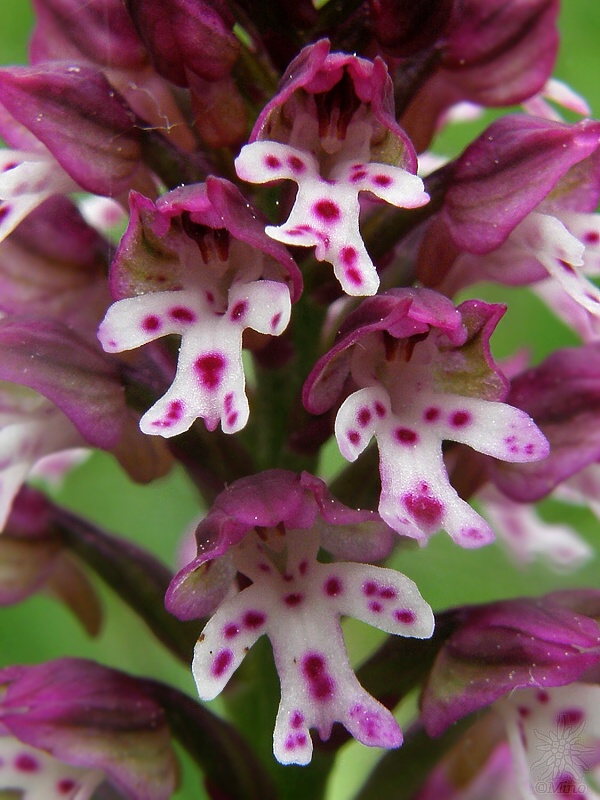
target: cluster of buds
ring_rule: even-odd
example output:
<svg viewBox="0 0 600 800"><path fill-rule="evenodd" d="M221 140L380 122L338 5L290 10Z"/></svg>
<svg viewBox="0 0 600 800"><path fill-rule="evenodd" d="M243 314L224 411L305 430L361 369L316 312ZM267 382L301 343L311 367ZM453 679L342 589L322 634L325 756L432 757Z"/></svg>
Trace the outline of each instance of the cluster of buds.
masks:
<svg viewBox="0 0 600 800"><path fill-rule="evenodd" d="M600 599L592 589L434 612L414 581L395 568L415 541L426 561L429 539L443 529L458 547L473 550L498 540L520 567L541 555L551 569L574 570L593 555L592 547L566 525L544 523L531 504L552 494L598 511L600 440L594 420L600 394L600 291L590 279L600 273L600 127L581 98L551 77L557 48L558 0L353 0L257 4L239 0L36 0L29 66L0 68L0 332L0 603L9 606L43 590L66 604L91 636L99 631L103 611L87 571L107 582L145 623L137 648L150 631L192 670L199 701L166 684L72 657L0 670L0 788L28 800L169 800L177 789L177 764L170 740L177 739L199 766L210 799L284 800L295 778L275 763L305 765L305 796L321 797L337 752L347 738L388 751L359 796L461 800L556 797L593 798L599 738ZM60 479L94 448L109 452L133 481L150 484L178 463L198 493L198 519L173 573L148 551L63 508L27 481ZM478 299L476 285L483 281L531 288L582 342L531 365L523 351L498 364L489 342L507 307ZM452 160L434 155L436 136L466 105L473 111L520 105L523 111L499 117ZM356 673L343 636L348 616L389 635ZM419 687L421 702L405 738L393 712L405 694ZM273 761L265 737L247 707L271 708ZM227 722L203 704L222 694ZM395 793L407 763L415 782ZM272 654L253 646L264 633L272 644ZM565 122L555 106L578 118Z"/></svg>

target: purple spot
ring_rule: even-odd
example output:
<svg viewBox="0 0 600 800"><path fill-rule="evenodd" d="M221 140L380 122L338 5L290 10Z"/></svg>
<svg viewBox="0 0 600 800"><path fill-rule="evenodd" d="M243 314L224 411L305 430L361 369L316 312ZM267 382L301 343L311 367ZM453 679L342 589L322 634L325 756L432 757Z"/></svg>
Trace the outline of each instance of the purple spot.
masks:
<svg viewBox="0 0 600 800"><path fill-rule="evenodd" d="M556 794L568 796L572 800L585 800L585 796L579 792L574 776L568 773L561 773L553 779L553 790Z"/></svg>
<svg viewBox="0 0 600 800"><path fill-rule="evenodd" d="M379 418L383 418L386 414L386 410L383 404L378 401L374 403L374 406L375 412Z"/></svg>
<svg viewBox="0 0 600 800"><path fill-rule="evenodd" d="M308 564L306 560L303 560L299 565L298 570L301 576L302 576L306 575L308 568Z"/></svg>
<svg viewBox="0 0 600 800"><path fill-rule="evenodd" d="M343 587L341 581L336 577L332 576L327 579L324 586L325 593L330 597L334 597L338 595L343 591Z"/></svg>
<svg viewBox="0 0 600 800"><path fill-rule="evenodd" d="M428 422L434 422L439 418L440 414L440 409L436 407L430 407L426 409L423 415L424 420Z"/></svg>
<svg viewBox="0 0 600 800"><path fill-rule="evenodd" d="M536 697L538 701L542 704L544 704L548 703L549 699L549 695L547 691L543 690L539 690L536 694Z"/></svg>
<svg viewBox="0 0 600 800"><path fill-rule="evenodd" d="M244 626L250 629L254 630L258 628L264 624L266 620L266 616L261 612L252 610L246 612L243 618L243 622Z"/></svg>
<svg viewBox="0 0 600 800"><path fill-rule="evenodd" d="M562 268L564 271L570 274L577 275L576 271L573 266L566 261L562 259L558 259L558 263Z"/></svg>
<svg viewBox="0 0 600 800"><path fill-rule="evenodd" d="M531 715L531 711L528 707L524 706L519 706L518 709L519 716L523 718L527 718Z"/></svg>
<svg viewBox="0 0 600 800"><path fill-rule="evenodd" d="M174 400L169 403L166 414L168 420L176 421L180 419L182 415L183 411L183 402L180 400Z"/></svg>
<svg viewBox="0 0 600 800"><path fill-rule="evenodd" d="M368 597L376 594L378 590L377 584L373 581L366 581L362 587L362 591L364 595Z"/></svg>
<svg viewBox="0 0 600 800"><path fill-rule="evenodd" d="M287 160L288 164L292 171L298 174L302 173L305 169L305 164L301 159L296 156L290 156Z"/></svg>
<svg viewBox="0 0 600 800"><path fill-rule="evenodd" d="M29 753L22 753L17 756L14 762L14 765L16 769L22 772L30 773L35 772L39 769L39 765L36 759L34 759Z"/></svg>
<svg viewBox="0 0 600 800"><path fill-rule="evenodd" d="M291 718L290 723L291 727L295 729L300 728L304 721L303 714L299 710L295 710Z"/></svg>
<svg viewBox="0 0 600 800"><path fill-rule="evenodd" d="M438 527L441 521L443 510L443 505L437 498L423 494L414 494L408 493L401 498L403 505L411 516L420 524L431 528Z"/></svg>
<svg viewBox="0 0 600 800"><path fill-rule="evenodd" d="M304 595L300 593L291 593L283 597L285 604L289 607L295 607L301 604L304 599Z"/></svg>
<svg viewBox="0 0 600 800"><path fill-rule="evenodd" d="M67 778L68 779L63 779L58 782L56 786L57 789L60 794L67 794L71 792L77 785L75 781Z"/></svg>
<svg viewBox="0 0 600 800"><path fill-rule="evenodd" d="M371 420L371 411L367 408L361 408L357 416L358 422L361 427L365 427Z"/></svg>
<svg viewBox="0 0 600 800"><path fill-rule="evenodd" d="M598 243L600 240L600 234L596 231L589 231L584 234L583 239L584 243L590 245Z"/></svg>
<svg viewBox="0 0 600 800"><path fill-rule="evenodd" d="M226 639L231 639L238 635L240 631L239 626L235 623L228 623L223 630L223 634Z"/></svg>
<svg viewBox="0 0 600 800"><path fill-rule="evenodd" d="M358 255L356 249L350 246L344 246L340 252L340 256L342 260L346 266L351 267L355 264Z"/></svg>
<svg viewBox="0 0 600 800"><path fill-rule="evenodd" d="M157 331L160 327L161 323L159 318L155 315L147 315L142 321L142 328L147 332L152 332Z"/></svg>
<svg viewBox="0 0 600 800"><path fill-rule="evenodd" d="M392 587L382 587L379 591L378 595L381 599L388 600L396 598L397 594L396 590Z"/></svg>
<svg viewBox="0 0 600 800"><path fill-rule="evenodd" d="M305 745L307 741L307 736L303 733L299 733L295 734L291 734L287 736L284 744L285 748L289 751Z"/></svg>
<svg viewBox="0 0 600 800"><path fill-rule="evenodd" d="M324 701L332 699L335 688L335 684L332 678L327 672L325 658L321 655L317 653L308 653L303 658L301 667L302 673L307 680L309 687L309 692L315 700Z"/></svg>
<svg viewBox="0 0 600 800"><path fill-rule="evenodd" d="M356 286L360 286L362 283L362 277L360 273L355 267L350 267L345 270L345 274L350 283Z"/></svg>
<svg viewBox="0 0 600 800"><path fill-rule="evenodd" d="M350 711L350 717L358 720L359 727L364 737L368 739L373 739L379 736L380 718L373 711L365 707L359 703L354 706Z"/></svg>
<svg viewBox="0 0 600 800"><path fill-rule="evenodd" d="M533 443L527 443L524 447L524 452L529 455L530 455L534 452L535 448L535 447Z"/></svg>
<svg viewBox="0 0 600 800"><path fill-rule="evenodd" d="M193 311L188 308L182 306L178 306L169 310L169 316L174 320L178 322L188 323L192 323L196 320L196 316Z"/></svg>
<svg viewBox="0 0 600 800"><path fill-rule="evenodd" d="M321 199L316 202L313 207L313 212L324 221L332 223L338 220L341 215L339 207L336 203L328 199Z"/></svg>
<svg viewBox="0 0 600 800"><path fill-rule="evenodd" d="M398 622L404 624L412 624L415 620L415 616L414 612L409 609L396 609L394 612L394 619Z"/></svg>
<svg viewBox="0 0 600 800"><path fill-rule="evenodd" d="M214 294L210 291L206 291L205 295L206 299L209 304L213 304L215 299Z"/></svg>
<svg viewBox="0 0 600 800"><path fill-rule="evenodd" d="M557 724L566 727L573 727L582 722L585 717L584 713L581 709L575 708L565 709L556 714Z"/></svg>
<svg viewBox="0 0 600 800"><path fill-rule="evenodd" d="M194 366L199 374L200 380L205 387L209 390L217 388L221 381L222 375L226 365L225 359L221 353L215 352L203 355L196 360Z"/></svg>
<svg viewBox="0 0 600 800"><path fill-rule="evenodd" d="M18 162L10 162L6 164L2 170L2 172L6 172L11 170L20 165L19 164Z"/></svg>
<svg viewBox="0 0 600 800"><path fill-rule="evenodd" d="M9 213L10 211L10 206L6 205L0 205L0 223L4 220Z"/></svg>
<svg viewBox="0 0 600 800"><path fill-rule="evenodd" d="M219 652L214 659L211 668L211 674L217 678L222 676L226 671L230 665L233 659L233 655L232 650L226 649Z"/></svg>
<svg viewBox="0 0 600 800"><path fill-rule="evenodd" d="M267 563L261 562L258 566L261 571L265 573L269 573L271 572L271 568L270 567Z"/></svg>
<svg viewBox="0 0 600 800"><path fill-rule="evenodd" d="M247 303L244 301L239 301L235 303L230 312L230 318L233 320L240 320L245 314L247 310Z"/></svg>
<svg viewBox="0 0 600 800"><path fill-rule="evenodd" d="M232 409L234 396L232 392L228 392L223 399L223 408L226 413L231 411Z"/></svg>
<svg viewBox="0 0 600 800"><path fill-rule="evenodd" d="M350 178L351 182L355 183L360 181L367 177L367 171L361 168L354 172L352 174Z"/></svg>
<svg viewBox="0 0 600 800"><path fill-rule="evenodd" d="M383 607L381 603L377 601L371 601L368 606L370 611L371 611L375 613L380 613L383 609Z"/></svg>
<svg viewBox="0 0 600 800"><path fill-rule="evenodd" d="M412 430L407 428L399 427L394 431L394 435L397 441L402 444L415 444L418 439L418 436L416 432Z"/></svg>
<svg viewBox="0 0 600 800"><path fill-rule="evenodd" d="M279 312L274 315L273 316L270 321L270 326L272 330L275 330L278 326L281 320L281 316L282 316L281 312Z"/></svg>
<svg viewBox="0 0 600 800"><path fill-rule="evenodd" d="M269 154L264 159L264 163L267 168L272 169L276 169L281 167L281 162L276 156Z"/></svg>
<svg viewBox="0 0 600 800"><path fill-rule="evenodd" d="M484 534L479 529L473 528L465 529L461 531L462 536L475 541L480 540L484 538Z"/></svg>
<svg viewBox="0 0 600 800"><path fill-rule="evenodd" d="M382 187L386 187L390 186L393 182L392 178L386 175L380 174L372 177L372 182L377 185Z"/></svg>
<svg viewBox="0 0 600 800"><path fill-rule="evenodd" d="M463 410L459 410L454 412L450 417L450 424L457 428L463 427L472 421L472 415L468 412Z"/></svg>
<svg viewBox="0 0 600 800"><path fill-rule="evenodd" d="M354 445L358 445L360 441L360 435L357 431L353 430L351 430L347 432L347 437L350 443Z"/></svg>

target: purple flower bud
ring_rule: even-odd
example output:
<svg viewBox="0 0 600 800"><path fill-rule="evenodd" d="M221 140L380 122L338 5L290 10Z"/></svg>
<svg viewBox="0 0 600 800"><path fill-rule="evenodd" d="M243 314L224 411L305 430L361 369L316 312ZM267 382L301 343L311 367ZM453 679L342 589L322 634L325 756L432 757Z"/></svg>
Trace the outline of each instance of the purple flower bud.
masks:
<svg viewBox="0 0 600 800"><path fill-rule="evenodd" d="M525 371L512 380L509 400L532 416L550 441L550 456L541 463L528 465L492 465L492 480L510 497L521 502L540 499L553 490L558 484L599 459L600 455L600 437L595 419L598 406L598 377L600 369L600 344L593 343L577 348L570 348L556 351L538 366Z"/></svg>
<svg viewBox="0 0 600 800"><path fill-rule="evenodd" d="M233 32L234 20L224 0L126 0L125 4L141 39L145 44L155 67L160 74L179 86L188 86L189 72L208 80L218 80L229 74L238 55L239 43Z"/></svg>
<svg viewBox="0 0 600 800"><path fill-rule="evenodd" d="M19 755L27 756L28 769L24 768L26 758L21 758L21 773L39 775L40 781L47 781L52 765L46 762L47 754L69 766L78 768L71 779L78 782L93 773L97 784L105 778L129 800L168 800L175 787L177 770L170 746L170 735L163 711L144 683L119 672L85 661L74 659L62 659L34 666L10 667L0 672L0 683L3 687L1 703L3 733L11 739L0 738L0 753L4 754L6 748L13 748L14 768L19 772ZM19 751L18 742L26 746Z"/></svg>
<svg viewBox="0 0 600 800"><path fill-rule="evenodd" d="M428 734L435 736L445 730L451 723L476 710L486 706L518 687L531 686L541 689L568 684L576 680L600 659L600 630L597 620L599 593L593 590L550 594L540 599L523 599L502 601L484 606L465 607L463 623L449 638L439 652L422 695L422 719Z"/></svg>
<svg viewBox="0 0 600 800"><path fill-rule="evenodd" d="M83 5L77 0L33 0L36 22L30 42L29 55L32 64L53 59L84 59L112 69L139 69L147 64L147 54L123 5L119 0L89 0Z"/></svg>
<svg viewBox="0 0 600 800"><path fill-rule="evenodd" d="M118 93L112 88L102 73L88 67L61 62L51 62L30 67L16 67L0 70L0 103L44 144L69 176L81 187L93 193L112 196L129 188L140 163L141 156L134 116ZM116 139L120 146L114 146Z"/></svg>

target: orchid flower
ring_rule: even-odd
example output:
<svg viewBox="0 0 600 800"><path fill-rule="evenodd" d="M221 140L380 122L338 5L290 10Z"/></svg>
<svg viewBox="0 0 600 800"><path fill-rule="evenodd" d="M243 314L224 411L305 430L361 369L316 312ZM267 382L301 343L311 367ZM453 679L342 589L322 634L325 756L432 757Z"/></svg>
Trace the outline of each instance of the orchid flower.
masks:
<svg viewBox="0 0 600 800"><path fill-rule="evenodd" d="M287 327L291 312L291 294L297 297L300 279L298 269L284 249L269 243L257 218L232 185L214 178L208 184L174 191L162 197L156 204L134 193L131 200L131 220L111 269L114 292L121 297L109 310L97 334L105 350L112 353L136 348L170 333L182 336L177 372L171 388L144 415L139 424L144 433L170 437L186 431L198 416L204 418L207 430L214 430L220 421L225 433L233 433L245 427L249 415L241 353L243 332L247 327L266 335L279 336ZM140 270L138 259L145 261L145 270Z"/></svg>
<svg viewBox="0 0 600 800"><path fill-rule="evenodd" d="M252 132L250 144L245 145L235 163L238 176L254 184L283 179L294 180L298 186L298 193L287 220L283 225L265 227L269 236L288 245L315 246L315 258L333 263L335 275L348 295L362 296L376 294L379 278L359 232L359 192L367 191L386 202L401 208L418 208L429 201L421 179L416 176L416 159L410 142L395 122L391 112L391 83L383 62L378 59L373 62L337 53L329 54L329 43L324 40L306 50L291 64L278 93L264 109Z"/></svg>
<svg viewBox="0 0 600 800"><path fill-rule="evenodd" d="M349 375L357 389L347 396L336 415L335 434L341 454L352 462L364 451L373 435L378 439L382 491L378 511L390 527L423 543L441 527L462 547L478 547L493 540L493 532L480 516L451 488L442 457L442 440L464 443L481 452L507 462L532 462L546 457L548 444L529 416L520 410L501 402L506 390L503 377L492 362L487 342L502 310L476 301L463 303L457 309L442 297L422 289L396 290L368 301L346 319L333 348L316 364L304 387L304 403L308 409L319 414L332 406Z"/></svg>
<svg viewBox="0 0 600 800"><path fill-rule="evenodd" d="M265 634L270 638L281 687L281 699L274 730L274 754L281 763L308 764L313 750L308 730L315 727L322 739L328 739L334 722L341 722L356 739L368 746L397 747L403 742L401 732L391 713L361 688L348 662L339 621L341 616L352 616L389 633L420 638L429 638L433 629L433 614L412 581L394 570L358 563L358 559L379 559L391 549L390 531L373 512L351 510L332 498L321 481L305 473L299 476L280 470L271 470L233 483L218 498L197 530L198 556L174 578L166 598L167 607L181 619L212 614L196 645L192 669L200 698L209 701L220 693L258 637ZM320 546L329 551L335 560L325 565L316 559ZM234 593L236 573L251 584ZM341 555L353 561L337 561Z"/></svg>

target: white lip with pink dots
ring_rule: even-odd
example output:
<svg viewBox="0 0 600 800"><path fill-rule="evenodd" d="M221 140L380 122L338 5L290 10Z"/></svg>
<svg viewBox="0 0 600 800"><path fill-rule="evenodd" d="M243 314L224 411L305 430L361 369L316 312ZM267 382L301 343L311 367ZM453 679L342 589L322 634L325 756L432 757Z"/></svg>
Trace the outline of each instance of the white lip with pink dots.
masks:
<svg viewBox="0 0 600 800"><path fill-rule="evenodd" d="M256 640L264 633L271 639L275 663L281 683L281 699L274 732L274 754L281 763L307 764L311 759L313 746L308 730L315 727L322 739L328 739L334 722L341 722L356 739L366 745L393 748L402 744L402 734L392 714L360 685L349 663L340 626L340 616L351 616L392 634L420 638L432 636L434 622L432 611L410 579L394 570L359 563L343 562L324 564L316 560L320 537L317 530L286 531L282 542L281 531L250 533L230 551L237 570L253 582L248 588L224 600L204 629L195 648L193 672L200 697L208 701L219 694Z"/></svg>
<svg viewBox="0 0 600 800"><path fill-rule="evenodd" d="M360 206L358 192L367 191L394 206L406 208L415 208L426 204L429 198L419 177L399 167L381 163L370 163L357 157L356 148L349 145L339 152L325 178L322 174L318 160L313 154L290 145L269 141L257 141L243 147L235 163L237 173L241 179L254 183L262 183L283 179L294 180L299 187L295 202L287 220L283 225L266 227L265 231L272 238L286 244L296 246L315 246L315 258L330 262L343 289L350 296L368 296L376 294L379 284L379 277L362 239L359 228ZM362 123L348 126L348 139L355 137L366 126Z"/></svg>
<svg viewBox="0 0 600 800"><path fill-rule="evenodd" d="M22 793L22 800L88 800L104 779L103 773L98 770L86 769L68 765L56 759L44 751L26 745L9 736L1 736L0 741L0 789L15 790Z"/></svg>

